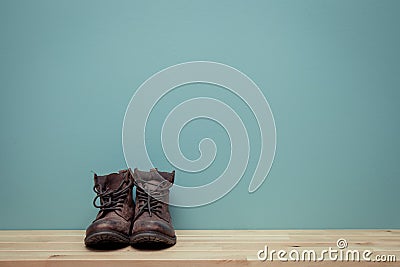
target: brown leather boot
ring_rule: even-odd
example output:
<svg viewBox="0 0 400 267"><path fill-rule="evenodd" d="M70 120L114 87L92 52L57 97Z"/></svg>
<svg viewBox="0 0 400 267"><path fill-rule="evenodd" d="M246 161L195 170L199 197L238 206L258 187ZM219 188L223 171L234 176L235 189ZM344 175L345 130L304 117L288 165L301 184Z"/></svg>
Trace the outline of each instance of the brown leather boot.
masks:
<svg viewBox="0 0 400 267"><path fill-rule="evenodd" d="M166 172L160 172L156 169L153 169L149 172L140 171L135 168L133 176L136 187L136 199L135 216L133 222L133 228L130 240L130 244L139 246L149 244L170 246L176 244L176 238L174 229L172 223L168 205L169 199L169 189L172 185L174 181L175 172L170 173Z"/></svg>
<svg viewBox="0 0 400 267"><path fill-rule="evenodd" d="M94 181L95 185L93 189L97 194L97 195L93 201L93 205L100 210L96 218L86 231L85 245L90 247L105 248L116 246L121 246L129 244L129 233L134 213L134 208L132 196L133 180L130 170L123 170L118 173L114 173L103 176L98 176L94 173ZM99 199L100 204L95 203Z"/></svg>

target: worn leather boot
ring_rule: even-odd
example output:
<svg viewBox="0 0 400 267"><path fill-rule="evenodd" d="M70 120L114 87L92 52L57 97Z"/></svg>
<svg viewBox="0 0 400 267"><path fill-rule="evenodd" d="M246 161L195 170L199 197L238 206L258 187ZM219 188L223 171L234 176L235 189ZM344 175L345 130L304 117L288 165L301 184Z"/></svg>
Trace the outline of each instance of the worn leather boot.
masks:
<svg viewBox="0 0 400 267"><path fill-rule="evenodd" d="M94 175L94 181L95 185L93 189L97 194L97 195L93 201L93 205L100 210L96 218L86 231L85 245L90 247L103 248L122 246L129 244L129 233L134 213L134 208L132 196L133 182L133 178L130 170L123 170L118 173L114 173L103 176Z"/></svg>
<svg viewBox="0 0 400 267"><path fill-rule="evenodd" d="M168 205L169 199L169 190L174 181L175 172L170 173L166 172L160 172L156 169L153 169L148 172L140 171L135 168L133 176L136 187L136 199L135 216L133 222L133 229L131 234L130 243L135 246L141 246L150 244L162 246L170 246L176 244L176 238L174 229L172 223Z"/></svg>

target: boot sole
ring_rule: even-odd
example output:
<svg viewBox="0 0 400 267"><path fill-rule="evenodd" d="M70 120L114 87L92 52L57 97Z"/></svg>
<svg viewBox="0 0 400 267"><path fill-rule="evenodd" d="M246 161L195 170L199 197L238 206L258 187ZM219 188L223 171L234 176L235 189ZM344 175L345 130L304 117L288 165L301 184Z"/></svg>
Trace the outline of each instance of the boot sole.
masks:
<svg viewBox="0 0 400 267"><path fill-rule="evenodd" d="M146 232L138 233L134 235L131 236L130 243L131 245L152 244L162 244L166 245L171 246L176 244L176 236L172 237L158 232L154 232L148 231Z"/></svg>
<svg viewBox="0 0 400 267"><path fill-rule="evenodd" d="M129 241L129 237L123 234L117 232L107 231L102 231L104 232L100 232L94 233L86 237L84 241L86 246L95 248L119 246L128 245L130 240Z"/></svg>

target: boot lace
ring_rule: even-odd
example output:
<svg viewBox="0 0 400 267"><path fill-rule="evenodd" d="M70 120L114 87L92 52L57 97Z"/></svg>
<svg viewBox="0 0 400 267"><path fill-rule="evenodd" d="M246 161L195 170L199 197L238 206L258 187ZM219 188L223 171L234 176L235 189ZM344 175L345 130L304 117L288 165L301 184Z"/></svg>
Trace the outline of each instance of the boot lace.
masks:
<svg viewBox="0 0 400 267"><path fill-rule="evenodd" d="M93 190L97 195L93 201L93 205L101 211L106 211L121 210L124 204L124 202L129 192L129 190L132 184L132 179L124 179L120 184L118 188L114 190L107 187L104 191L102 186L94 185ZM96 204L97 199L100 199L100 205Z"/></svg>
<svg viewBox="0 0 400 267"><path fill-rule="evenodd" d="M145 212L149 212L148 213L150 217L154 214L160 218L165 219L161 217L163 202L159 200L168 194L168 187L163 186L169 183L167 180L163 181L157 184L139 179L135 182L136 188L136 195L138 200L136 205L139 205L139 210L135 216L133 220L134 221L139 217ZM147 185L156 186L154 190L147 189ZM139 183L142 186L138 186Z"/></svg>

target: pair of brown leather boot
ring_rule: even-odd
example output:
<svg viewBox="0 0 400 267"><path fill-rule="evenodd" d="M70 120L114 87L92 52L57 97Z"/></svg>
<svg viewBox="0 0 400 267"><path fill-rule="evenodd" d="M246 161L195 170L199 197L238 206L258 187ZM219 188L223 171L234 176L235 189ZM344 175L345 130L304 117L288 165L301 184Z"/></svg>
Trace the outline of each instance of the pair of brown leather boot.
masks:
<svg viewBox="0 0 400 267"><path fill-rule="evenodd" d="M176 242L176 238L169 211L169 188L173 185L175 172L170 173L166 172L159 172L156 168L147 172L129 169L103 176L94 175L94 190L97 195L93 201L93 205L100 210L96 218L86 231L85 245L89 247L101 248L116 247L122 246L130 244L140 246L152 245L165 246L173 246ZM132 194L133 188L136 184L136 198L134 204Z"/></svg>

